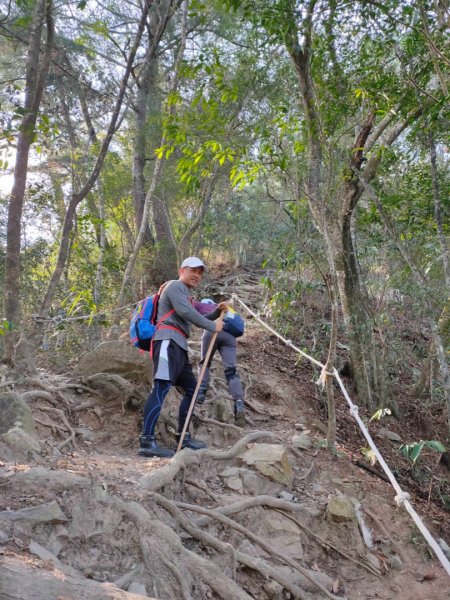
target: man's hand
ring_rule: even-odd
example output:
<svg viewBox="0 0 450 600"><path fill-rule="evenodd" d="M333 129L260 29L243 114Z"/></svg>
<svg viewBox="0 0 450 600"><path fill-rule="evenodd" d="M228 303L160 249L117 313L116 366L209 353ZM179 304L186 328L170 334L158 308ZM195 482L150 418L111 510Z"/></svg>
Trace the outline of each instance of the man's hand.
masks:
<svg viewBox="0 0 450 600"><path fill-rule="evenodd" d="M229 306L228 306L227 302L222 302L217 305L217 309L221 311L225 311L229 310Z"/></svg>
<svg viewBox="0 0 450 600"><path fill-rule="evenodd" d="M222 319L220 318L214 321L216 329L215 330L216 334L217 333L221 331L222 331L224 324Z"/></svg>

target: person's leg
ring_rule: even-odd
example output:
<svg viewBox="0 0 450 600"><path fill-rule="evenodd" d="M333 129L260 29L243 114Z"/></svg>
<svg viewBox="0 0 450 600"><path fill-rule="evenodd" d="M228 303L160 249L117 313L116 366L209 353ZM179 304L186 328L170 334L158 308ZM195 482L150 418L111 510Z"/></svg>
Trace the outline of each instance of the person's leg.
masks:
<svg viewBox="0 0 450 600"><path fill-rule="evenodd" d="M155 436L155 429L162 407L165 398L172 384L170 379L171 375L170 371L176 366L176 360L169 340L163 340L154 342L153 351L154 373L154 380L152 389L147 399L144 409L144 414L143 429L140 438L140 446L139 455L144 456L151 456L168 457L172 456L174 452L157 444Z"/></svg>
<svg viewBox="0 0 450 600"><path fill-rule="evenodd" d="M236 366L236 359L237 345L236 338L227 332L221 332L221 342L219 346L219 350L221 357L225 376L227 380L229 390L234 402L234 409L236 422L242 427L245 423L243 393L242 384Z"/></svg>
<svg viewBox="0 0 450 600"><path fill-rule="evenodd" d="M189 410L192 399L197 383L197 381L192 370L192 366L189 362L188 356L186 351L185 356L185 362L182 370L176 382L177 387L181 387L184 391L184 395L180 404L179 412L178 431L177 437L179 438L183 430ZM187 429L182 447L197 450L206 447L206 443L200 440L193 440Z"/></svg>
<svg viewBox="0 0 450 600"><path fill-rule="evenodd" d="M212 351L207 365L204 374L199 391L197 397L196 402L199 406L204 403L207 390L209 385L210 375L210 368L214 354L217 348L217 342ZM198 366L198 377L200 375L213 334L213 333L205 330L202 337L201 350L201 359Z"/></svg>

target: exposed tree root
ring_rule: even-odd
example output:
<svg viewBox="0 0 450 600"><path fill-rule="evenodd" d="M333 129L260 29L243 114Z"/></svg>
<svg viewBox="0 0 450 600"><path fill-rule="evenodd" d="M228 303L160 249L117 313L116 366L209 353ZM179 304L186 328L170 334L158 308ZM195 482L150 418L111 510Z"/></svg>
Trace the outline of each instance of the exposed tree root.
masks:
<svg viewBox="0 0 450 600"><path fill-rule="evenodd" d="M136 394L134 387L131 383L119 375L108 373L97 373L86 378L89 388L92 388L105 399L118 398L121 400L122 414L124 414L126 406Z"/></svg>
<svg viewBox="0 0 450 600"><path fill-rule="evenodd" d="M370 517L380 530L385 537L390 541L392 550L402 559L403 563L407 563L407 559L403 550L399 544L393 540L391 535L388 532L384 526L380 518L370 510L363 506L363 511Z"/></svg>
<svg viewBox="0 0 450 600"><path fill-rule="evenodd" d="M134 523L136 528L143 560L145 564L147 573L153 582L153 593L160 597L179 598L181 589L182 597L188 599L193 598L192 590L200 588L206 584L220 598L224 600L251 600L250 596L245 592L230 578L223 574L222 570L211 561L204 558L185 548L182 544L180 537L168 526L151 516L143 506L135 502L126 502L117 497L107 497L102 501L126 514ZM174 560L169 557L176 557L176 566Z"/></svg>
<svg viewBox="0 0 450 600"><path fill-rule="evenodd" d="M335 600L336 596L331 593L310 574L308 570L304 568L288 556L273 549L272 545L265 540L237 522L213 510L210 510L203 507L179 502L175 502L176 506L182 509L206 515L241 533L254 542L267 553L293 568L299 572L324 594L330 599Z"/></svg>
<svg viewBox="0 0 450 600"><path fill-rule="evenodd" d="M267 495L262 495L249 498L245 498L229 505L221 507L214 508L214 511L223 515L232 515L256 507L266 507L274 509L280 509L292 512L297 512L305 514L309 519L319 517L322 513L318 510L312 509L299 504L286 501L282 499ZM196 520L196 525L200 527L205 525L209 520L209 518L205 516Z"/></svg>
<svg viewBox="0 0 450 600"><path fill-rule="evenodd" d="M250 443L265 438L276 439L273 433L265 431L257 431L249 434L237 442L231 449L222 451L210 450L204 450L194 451L186 449L178 453L166 464L161 468L154 472L141 478L139 482L140 486L150 491L154 492L172 483L179 471L193 465L198 464L208 458L216 460L225 460L233 458Z"/></svg>
<svg viewBox="0 0 450 600"><path fill-rule="evenodd" d="M43 426L51 428L53 436L57 433L60 433L61 435L65 435L62 427L58 426L55 422L48 419L46 421L42 420L35 416L34 419L35 422L38 423Z"/></svg>
<svg viewBox="0 0 450 600"><path fill-rule="evenodd" d="M309 537L315 540L323 549L327 551L331 548L333 550L348 560L356 564L360 567L379 577L381 576L379 571L370 565L366 563L361 562L355 559L341 550L340 550L330 542L322 538L316 534L309 528L302 523L297 519L287 513L284 510L276 509L275 510L291 520L298 525L298 527L307 533Z"/></svg>
<svg viewBox="0 0 450 600"><path fill-rule="evenodd" d="M203 482L196 481L186 477L185 482L186 484L197 488L204 492L206 495L214 501L217 502L217 497L208 489L207 485Z"/></svg>
<svg viewBox="0 0 450 600"><path fill-rule="evenodd" d="M300 600L311 600L310 596L296 585L291 577L287 576L278 569L274 568L263 560L259 558L255 558L235 549L235 557L238 562L260 573L264 579L271 578L278 582L296 598ZM229 554L229 545L208 533L201 530L192 523L173 502L162 496L154 493L152 496L155 501L167 510L183 529L200 542L215 549L224 554Z"/></svg>
<svg viewBox="0 0 450 600"><path fill-rule="evenodd" d="M69 423L63 411L59 409L51 407L47 407L41 406L40 409L46 412L55 413L57 414L69 432L69 437L68 437L60 443L55 446L59 449L72 442L73 447L77 450L77 446L75 440L75 432Z"/></svg>
<svg viewBox="0 0 450 600"><path fill-rule="evenodd" d="M196 413L196 418L201 422L206 424L210 424L219 427L227 429L230 429L239 433L242 433L242 428L230 423L224 423L220 421L207 417L197 414Z"/></svg>
<svg viewBox="0 0 450 600"><path fill-rule="evenodd" d="M6 380L8 381L0 382L0 389L4 387L7 387L15 385L18 382L15 380Z"/></svg>
<svg viewBox="0 0 450 600"><path fill-rule="evenodd" d="M93 400L90 400L83 403L73 407L72 410L73 413L79 412L98 406L98 402L97 402Z"/></svg>
<svg viewBox="0 0 450 600"><path fill-rule="evenodd" d="M51 404L56 407L60 404L56 401L51 392L43 390L33 390L31 391L23 392L21 395L23 399L27 402L32 401L38 399L43 399Z"/></svg>
<svg viewBox="0 0 450 600"><path fill-rule="evenodd" d="M264 410L259 408L254 404L246 398L244 400L245 405L249 407L255 412L258 414L268 416L266 411Z"/></svg>

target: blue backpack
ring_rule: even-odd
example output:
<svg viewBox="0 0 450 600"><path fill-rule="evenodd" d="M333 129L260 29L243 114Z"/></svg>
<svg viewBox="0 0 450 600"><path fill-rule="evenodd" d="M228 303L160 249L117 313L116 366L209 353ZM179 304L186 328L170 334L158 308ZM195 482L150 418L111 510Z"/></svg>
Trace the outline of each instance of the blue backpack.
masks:
<svg viewBox="0 0 450 600"><path fill-rule="evenodd" d="M179 329L174 327L161 325L176 310L172 309L157 321L159 299L164 290L166 283L159 289L158 293L147 297L140 301L133 312L130 322L129 334L131 343L136 347L145 351L151 351L151 341L157 329L162 328Z"/></svg>
<svg viewBox="0 0 450 600"><path fill-rule="evenodd" d="M242 317L232 309L229 309L225 315L224 319L224 323L223 330L231 334L236 338L242 336L245 330L245 323Z"/></svg>

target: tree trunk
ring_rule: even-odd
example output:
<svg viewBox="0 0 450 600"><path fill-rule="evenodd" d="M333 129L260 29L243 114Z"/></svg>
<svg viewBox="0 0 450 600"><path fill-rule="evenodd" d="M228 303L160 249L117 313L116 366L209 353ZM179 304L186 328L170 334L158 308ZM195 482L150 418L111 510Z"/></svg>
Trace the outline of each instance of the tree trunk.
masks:
<svg viewBox="0 0 450 600"><path fill-rule="evenodd" d="M18 334L20 310L20 259L21 237L21 222L27 177L29 154L30 148L33 141L36 122L49 67L51 50L53 45L53 35L52 0L38 0L36 3L30 33L26 70L26 79L24 111L17 143L17 149L13 183L8 210L6 259L5 264L4 299L4 316L8 324L8 330L6 334L4 359L8 362L13 362L13 348ZM42 33L46 21L46 41L41 60Z"/></svg>
<svg viewBox="0 0 450 600"><path fill-rule="evenodd" d="M202 182L201 191L201 203L197 215L190 224L184 234L179 244L179 254L181 258L188 256L191 251L191 243L192 237L196 231L202 227L205 215L210 205L214 188L218 179L218 169L215 167L215 171L209 179Z"/></svg>
<svg viewBox="0 0 450 600"><path fill-rule="evenodd" d="M344 319L349 340L351 362L358 395L363 405L371 409L377 405L375 378L375 366L372 360L373 355L371 350L374 344L373 335L373 326L366 309L367 299L363 296L361 286L357 261L350 229L351 215L344 217L344 221L339 227L340 244L337 244L335 260L337 267L337 274L339 293L341 301Z"/></svg>
<svg viewBox="0 0 450 600"><path fill-rule="evenodd" d="M146 192L147 187L146 183L145 174L146 159L147 153L148 125L147 120L148 112L153 112L148 110L151 95L155 93L157 71L158 73L156 58L149 57L138 85L135 112L135 127L133 157L133 167L132 171L133 181L133 196L135 215L136 231L139 232L143 216ZM153 245L155 241L151 232L149 225L145 223L145 230L143 240L143 245ZM162 117L159 109L158 114L158 118Z"/></svg>

